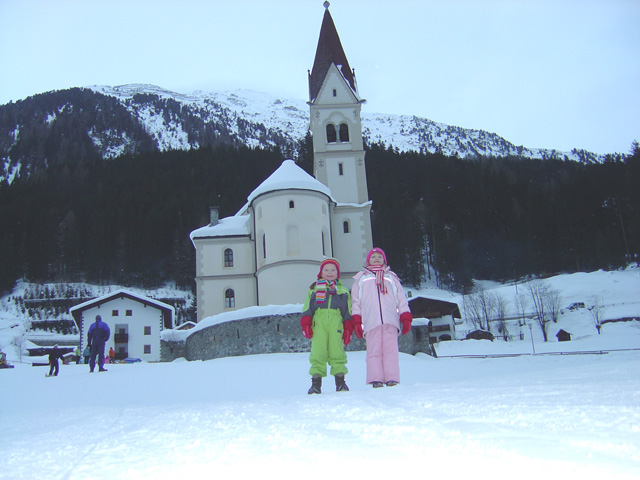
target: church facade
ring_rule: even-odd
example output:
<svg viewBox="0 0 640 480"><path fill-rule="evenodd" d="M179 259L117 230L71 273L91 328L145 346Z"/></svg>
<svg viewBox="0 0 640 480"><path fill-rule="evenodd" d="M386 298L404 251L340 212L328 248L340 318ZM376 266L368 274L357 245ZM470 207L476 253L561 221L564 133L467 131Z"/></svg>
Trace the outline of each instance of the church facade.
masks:
<svg viewBox="0 0 640 480"><path fill-rule="evenodd" d="M191 232L190 236L196 250L197 321L227 311L254 306L298 304L304 302L309 286L316 278L320 262L327 257L337 258L341 264L341 279L349 287L351 278L362 267L367 253L372 247L370 212L371 204L368 197L360 112L364 101L359 95L354 71L350 68L326 1L325 10L313 67L309 74L310 129L313 137L314 163L314 177L308 174L291 160L285 160L280 167L247 197L247 202L234 216L219 219L217 207L211 207L210 224Z"/></svg>

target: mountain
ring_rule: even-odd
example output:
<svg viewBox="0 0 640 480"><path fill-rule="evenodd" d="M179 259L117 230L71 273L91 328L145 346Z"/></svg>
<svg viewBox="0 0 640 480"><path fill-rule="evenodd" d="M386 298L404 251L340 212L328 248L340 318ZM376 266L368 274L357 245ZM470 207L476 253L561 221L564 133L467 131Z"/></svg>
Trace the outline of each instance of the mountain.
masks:
<svg viewBox="0 0 640 480"><path fill-rule="evenodd" d="M186 150L208 145L228 144L264 148L279 147L285 156L295 156L296 147L308 132L309 110L305 101L279 98L263 93L246 90L219 92L197 92L187 95L171 92L152 85L132 84L114 87L96 86L55 91L35 95L19 101L0 106L0 179L10 182L17 176L32 173L41 167L63 163L71 159L96 158L110 159L125 154L134 154L151 151ZM569 152L516 146L495 133L446 125L415 116L384 114L363 112L363 131L366 143L377 143L403 151L430 152L440 151L445 154L462 158L482 156L542 158L558 158L590 163L604 161L604 156L576 149Z"/></svg>

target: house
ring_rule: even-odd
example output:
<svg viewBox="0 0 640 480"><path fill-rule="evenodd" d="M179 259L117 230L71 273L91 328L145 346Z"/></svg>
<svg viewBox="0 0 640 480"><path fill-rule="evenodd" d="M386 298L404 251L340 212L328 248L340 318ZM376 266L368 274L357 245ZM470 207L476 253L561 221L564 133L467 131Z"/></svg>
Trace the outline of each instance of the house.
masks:
<svg viewBox="0 0 640 480"><path fill-rule="evenodd" d="M247 203L233 216L220 219L217 207L210 207L210 223L190 233L190 237L196 252L196 276L197 320L228 311L255 306L296 304L304 302L309 285L316 277L321 260L328 257L337 258L341 264L341 279L350 288L351 277L359 271L372 244L370 202L368 196L360 111L364 101L358 92L355 75L348 62L326 2L313 68L309 73L310 129L313 135L314 176L309 175L291 160L285 160L279 168L247 197Z"/></svg>
<svg viewBox="0 0 640 480"><path fill-rule="evenodd" d="M164 329L172 329L174 324L175 311L173 306L137 294L126 290L119 290L114 292L72 307L69 311L73 317L80 332L80 344L86 347L88 330L98 314L110 328L111 336L106 345L106 352L112 346L116 354L116 360L123 360L130 357L138 358L144 361L160 361L160 332Z"/></svg>
<svg viewBox="0 0 640 480"><path fill-rule="evenodd" d="M561 342L567 341L571 341L571 334L568 332L562 329L561 329L557 332L556 336L558 341Z"/></svg>
<svg viewBox="0 0 640 480"><path fill-rule="evenodd" d="M428 324L429 338L430 343L434 343L456 339L455 332L455 318L461 319L461 315L459 307L457 303L447 301L423 296L415 296L408 300L410 309L414 318L424 318L429 320Z"/></svg>

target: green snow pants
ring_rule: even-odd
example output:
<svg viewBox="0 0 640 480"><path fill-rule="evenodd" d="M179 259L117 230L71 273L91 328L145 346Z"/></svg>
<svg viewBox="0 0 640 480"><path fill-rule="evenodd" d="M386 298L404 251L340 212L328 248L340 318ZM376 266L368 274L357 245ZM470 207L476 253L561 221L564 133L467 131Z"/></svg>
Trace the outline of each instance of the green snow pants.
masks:
<svg viewBox="0 0 640 480"><path fill-rule="evenodd" d="M344 349L342 337L343 331L343 324L340 315L327 315L327 310L316 312L312 324L313 334L311 342L311 351L309 359L311 366L309 372L311 376L318 375L322 377L327 377L327 362L331 367L330 374L335 375L340 373L345 374L349 372L346 366L347 360L347 355Z"/></svg>

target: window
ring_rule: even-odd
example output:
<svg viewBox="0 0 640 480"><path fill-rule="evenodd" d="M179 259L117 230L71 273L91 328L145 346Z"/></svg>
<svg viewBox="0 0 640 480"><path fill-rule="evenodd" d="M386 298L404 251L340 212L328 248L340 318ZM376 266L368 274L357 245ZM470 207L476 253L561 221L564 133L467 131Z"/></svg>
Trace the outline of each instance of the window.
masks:
<svg viewBox="0 0 640 480"><path fill-rule="evenodd" d="M233 289L227 289L225 293L225 308L235 308L235 294Z"/></svg>
<svg viewBox="0 0 640 480"><path fill-rule="evenodd" d="M117 310L112 310L112 316L119 316L119 311Z"/></svg>
<svg viewBox="0 0 640 480"><path fill-rule="evenodd" d="M336 143L337 139L337 135L335 126L332 124L327 124L326 129L327 142L330 143Z"/></svg>
<svg viewBox="0 0 640 480"><path fill-rule="evenodd" d="M350 232L349 223L348 221L344 221L343 224L343 229L344 233L348 233Z"/></svg>
<svg viewBox="0 0 640 480"><path fill-rule="evenodd" d="M150 354L151 352L151 345L144 345L144 354Z"/></svg>
<svg viewBox="0 0 640 480"><path fill-rule="evenodd" d="M125 313L126 316L132 316L132 311L131 309L127 309Z"/></svg>
<svg viewBox="0 0 640 480"><path fill-rule="evenodd" d="M343 176L344 174L343 167L343 163L339 163L338 166L338 172L340 176Z"/></svg>
<svg viewBox="0 0 640 480"><path fill-rule="evenodd" d="M349 140L349 129L347 124L345 123L341 123L339 129L340 141L343 142L348 142Z"/></svg>
<svg viewBox="0 0 640 480"><path fill-rule="evenodd" d="M227 267L233 267L233 253L232 249L227 248L224 252L224 266Z"/></svg>
<svg viewBox="0 0 640 480"><path fill-rule="evenodd" d="M293 200L290 200L289 203L289 208L292 209L295 207L295 204Z"/></svg>
<svg viewBox="0 0 640 480"><path fill-rule="evenodd" d="M266 236L264 233L262 236L262 241L263 259L266 259Z"/></svg>
<svg viewBox="0 0 640 480"><path fill-rule="evenodd" d="M333 89L333 97L337 97L337 90L335 89Z"/></svg>
<svg viewBox="0 0 640 480"><path fill-rule="evenodd" d="M144 326L144 335L151 335L151 326Z"/></svg>

